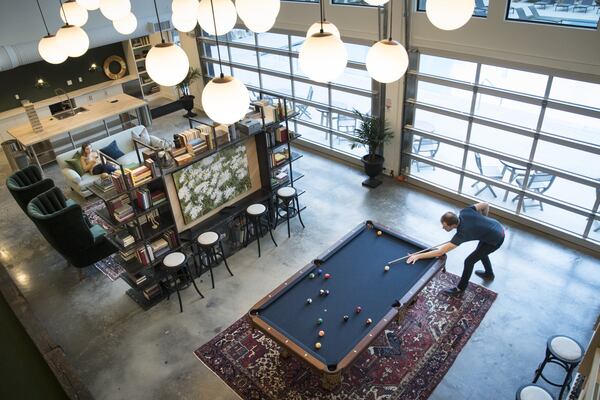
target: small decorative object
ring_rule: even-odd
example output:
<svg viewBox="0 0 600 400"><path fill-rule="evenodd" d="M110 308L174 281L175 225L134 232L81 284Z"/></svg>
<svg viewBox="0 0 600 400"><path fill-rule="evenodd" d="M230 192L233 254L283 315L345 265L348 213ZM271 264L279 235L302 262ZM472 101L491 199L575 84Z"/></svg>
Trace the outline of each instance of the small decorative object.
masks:
<svg viewBox="0 0 600 400"><path fill-rule="evenodd" d="M38 115L35 109L33 104L28 100L22 100L22 104L25 109L26 113L31 125L34 132L37 133L43 132L43 126L42 126Z"/></svg>
<svg viewBox="0 0 600 400"><path fill-rule="evenodd" d="M327 273L325 274L324 275L324 279L329 279L331 278L331 274Z"/></svg>
<svg viewBox="0 0 600 400"><path fill-rule="evenodd" d="M316 322L317 322L318 325L321 325L323 323L323 319L322 318L318 318Z"/></svg>
<svg viewBox="0 0 600 400"><path fill-rule="evenodd" d="M385 272L389 271L390 267L391 266L387 265L384 267L384 271L387 271Z"/></svg>
<svg viewBox="0 0 600 400"><path fill-rule="evenodd" d="M369 153L362 158L365 172L370 178L362 182L362 185L373 189L382 183L375 178L382 172L384 160L383 156L379 155L382 145L390 141L394 135L387 122L380 117L376 117L364 114L355 109L354 114L360 125L355 131L356 135L351 138L352 141L351 150L361 146L367 147Z"/></svg>
<svg viewBox="0 0 600 400"><path fill-rule="evenodd" d="M186 76L180 83L175 86L180 91L181 95L179 101L187 112L183 117L189 118L197 116L197 114L192 112L194 105L194 101L195 97L191 93L191 89L190 85L202 77L200 69L196 68L190 68Z"/></svg>
<svg viewBox="0 0 600 400"><path fill-rule="evenodd" d="M97 72L99 68L98 67L96 63L92 63L88 69L91 72Z"/></svg>
<svg viewBox="0 0 600 400"><path fill-rule="evenodd" d="M349 319L349 316L348 315L344 315L343 318L343 319L346 323Z"/></svg>
<svg viewBox="0 0 600 400"><path fill-rule="evenodd" d="M307 298L306 302L307 304L311 304L312 303L312 299L311 298Z"/></svg>
<svg viewBox="0 0 600 400"><path fill-rule="evenodd" d="M323 337L325 334L326 333L322 330L321 329L318 333L319 338L320 337Z"/></svg>
<svg viewBox="0 0 600 400"><path fill-rule="evenodd" d="M127 66L125 61L122 57L115 55L109 57L104 61L103 68L105 75L111 79L116 80L121 78L126 75L127 70Z"/></svg>
<svg viewBox="0 0 600 400"><path fill-rule="evenodd" d="M48 82L47 82L42 78L38 78L35 84L35 87L39 89L45 88L50 86Z"/></svg>
<svg viewBox="0 0 600 400"><path fill-rule="evenodd" d="M357 314L361 312L362 311L362 307L358 306L355 308L355 311Z"/></svg>
<svg viewBox="0 0 600 400"><path fill-rule="evenodd" d="M322 346L320 342L316 342L315 344L315 348L318 349L320 349Z"/></svg>
<svg viewBox="0 0 600 400"><path fill-rule="evenodd" d="M365 320L366 325L370 325L372 323L372 319L371 318L367 318L366 322Z"/></svg>

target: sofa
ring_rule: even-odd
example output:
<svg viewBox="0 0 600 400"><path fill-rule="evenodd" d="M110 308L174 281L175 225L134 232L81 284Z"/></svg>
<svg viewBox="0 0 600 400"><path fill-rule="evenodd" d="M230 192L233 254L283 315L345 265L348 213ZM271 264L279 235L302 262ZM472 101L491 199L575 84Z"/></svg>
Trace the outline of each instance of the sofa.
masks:
<svg viewBox="0 0 600 400"><path fill-rule="evenodd" d="M116 141L117 145L124 155L116 160L123 165L138 163L139 161L135 151L134 143L131 137L135 137L142 142L155 146L161 146L162 139L156 137L148 134L146 127L142 125L139 125L94 142L92 144L93 150L98 151ZM76 152L80 152L81 148L77 148L58 155L56 159L69 187L83 197L89 197L92 193L88 188L96 181L100 179L100 175L93 175L89 173L82 175L78 173L67 164L66 160L72 159ZM141 152L143 148L138 146L140 153L140 159L142 159Z"/></svg>

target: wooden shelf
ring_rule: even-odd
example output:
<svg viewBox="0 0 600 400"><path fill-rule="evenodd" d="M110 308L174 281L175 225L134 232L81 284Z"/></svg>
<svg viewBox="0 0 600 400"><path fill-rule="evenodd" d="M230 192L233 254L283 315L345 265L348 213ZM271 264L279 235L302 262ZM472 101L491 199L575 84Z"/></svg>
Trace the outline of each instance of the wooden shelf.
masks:
<svg viewBox="0 0 600 400"><path fill-rule="evenodd" d="M272 146L271 146L268 148L270 152L271 152L276 149L287 145L289 141L290 142L292 142L296 140L302 136L301 134L295 134L294 132L294 136L290 138L287 142L277 142Z"/></svg>

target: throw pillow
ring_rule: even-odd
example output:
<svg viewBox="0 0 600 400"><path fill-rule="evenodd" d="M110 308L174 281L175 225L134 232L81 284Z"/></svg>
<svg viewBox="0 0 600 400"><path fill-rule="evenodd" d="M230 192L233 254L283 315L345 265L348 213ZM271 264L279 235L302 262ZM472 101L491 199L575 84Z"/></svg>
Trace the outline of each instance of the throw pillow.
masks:
<svg viewBox="0 0 600 400"><path fill-rule="evenodd" d="M72 159L69 159L65 160L65 162L69 168L70 168L76 172L81 176L82 176L86 173L85 172L82 165L81 166L80 158L81 156L79 152L75 152Z"/></svg>
<svg viewBox="0 0 600 400"><path fill-rule="evenodd" d="M146 128L144 127L139 133L134 130L132 130L132 138L137 140L147 145L151 145L151 137L148 132Z"/></svg>
<svg viewBox="0 0 600 400"><path fill-rule="evenodd" d="M151 146L155 148L161 149L165 148L167 144L165 140L156 136L150 135L150 146Z"/></svg>
<svg viewBox="0 0 600 400"><path fill-rule="evenodd" d="M120 157L124 156L124 154L119 148L115 140L113 140L109 145L99 150L103 153L114 160L118 160Z"/></svg>

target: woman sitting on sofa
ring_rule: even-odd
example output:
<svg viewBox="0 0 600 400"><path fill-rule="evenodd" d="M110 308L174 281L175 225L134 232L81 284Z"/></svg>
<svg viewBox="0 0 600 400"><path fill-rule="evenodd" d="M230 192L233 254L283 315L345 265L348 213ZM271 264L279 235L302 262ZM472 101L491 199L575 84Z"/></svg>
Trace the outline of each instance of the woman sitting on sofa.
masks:
<svg viewBox="0 0 600 400"><path fill-rule="evenodd" d="M87 142L82 145L81 149L81 153L80 162L85 172L87 172L93 175L98 175L104 173L111 173L115 171L116 167L111 164L103 164L97 152L93 150L90 143Z"/></svg>

